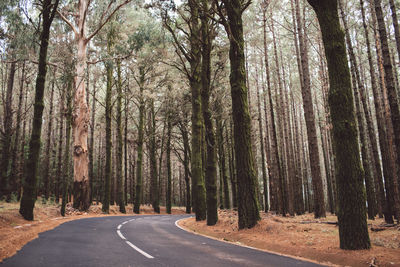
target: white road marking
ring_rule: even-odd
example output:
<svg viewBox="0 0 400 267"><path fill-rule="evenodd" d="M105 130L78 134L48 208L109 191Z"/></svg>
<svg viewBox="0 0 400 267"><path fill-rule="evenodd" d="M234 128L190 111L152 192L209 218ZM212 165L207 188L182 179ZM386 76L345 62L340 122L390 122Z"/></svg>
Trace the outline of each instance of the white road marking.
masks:
<svg viewBox="0 0 400 267"><path fill-rule="evenodd" d="M127 244L140 253L146 257L150 259L153 259L154 257L147 253L142 250L131 243L132 242L126 241Z"/></svg>
<svg viewBox="0 0 400 267"><path fill-rule="evenodd" d="M126 239L121 233L118 229L117 232L117 233L120 237L121 238L124 240L126 240Z"/></svg>
<svg viewBox="0 0 400 267"><path fill-rule="evenodd" d="M121 223L117 228L117 233L121 239L126 240L125 242L131 247L146 257L150 259L153 259L154 257L137 247L127 240L122 234L120 230L123 225L131 221L135 220L136 219L132 219Z"/></svg>

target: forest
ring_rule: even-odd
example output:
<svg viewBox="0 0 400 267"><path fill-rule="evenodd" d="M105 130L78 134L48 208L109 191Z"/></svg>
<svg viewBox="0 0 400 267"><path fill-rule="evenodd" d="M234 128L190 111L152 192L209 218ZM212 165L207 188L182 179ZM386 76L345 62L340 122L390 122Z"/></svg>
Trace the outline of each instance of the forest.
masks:
<svg viewBox="0 0 400 267"><path fill-rule="evenodd" d="M140 205L150 205L157 214L163 206L169 214L173 207L184 206L187 214L193 212L197 221L205 221L210 227L217 223L219 210L237 210L239 230L256 227L263 212L288 217L312 213L316 219L332 214L337 216L341 249L350 250L370 249L371 245L367 222L382 217L386 224L398 224L400 216L400 33L397 14L400 2L396 0L123 0L108 1L88 0L1 0L0 5L0 126L0 197L2 202L19 202L19 214L27 221L33 221L35 202L56 202L63 217L68 202L77 210L86 211L94 204L101 205L103 213L108 214L111 206L117 204L121 213L140 213Z"/></svg>

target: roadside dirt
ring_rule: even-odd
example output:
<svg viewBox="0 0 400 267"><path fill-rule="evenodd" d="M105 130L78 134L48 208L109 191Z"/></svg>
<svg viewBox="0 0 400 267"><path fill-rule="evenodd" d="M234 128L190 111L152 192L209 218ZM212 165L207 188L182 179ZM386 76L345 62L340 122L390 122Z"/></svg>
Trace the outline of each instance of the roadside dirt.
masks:
<svg viewBox="0 0 400 267"><path fill-rule="evenodd" d="M310 214L292 217L283 217L271 214L262 214L262 219L257 226L252 229L238 230L237 221L237 211L219 211L219 222L214 226L207 226L205 221L196 222L194 218L185 219L179 222L180 226L196 233L212 237L220 240L253 247L263 250L294 257L307 259L328 265L351 266L400 266L400 230L399 226L391 227L384 227L382 231L375 232L370 230L370 235L372 246L371 250L350 251L340 250L339 245L338 226L331 224L337 221L336 216L327 216L327 218L317 220ZM368 228L381 228L384 223L383 219L368 220Z"/></svg>
<svg viewBox="0 0 400 267"><path fill-rule="evenodd" d="M110 214L103 214L101 210L101 205L92 205L87 213L74 210L69 203L67 206L66 211L66 216L62 217L60 213L60 209L59 205L53 204L42 204L39 199L36 203L34 212L35 220L33 221L26 221L19 213L19 203L10 203L0 202L0 262L4 259L12 256L30 241L38 237L39 233L50 230L65 222L84 218L108 216L133 216L132 205L127 206L127 214L120 213L117 206L110 206ZM145 205L140 208L140 215L155 215L151 207ZM185 208L174 208L172 210L172 214L185 214ZM161 214L166 214L166 210L165 207L161 207Z"/></svg>

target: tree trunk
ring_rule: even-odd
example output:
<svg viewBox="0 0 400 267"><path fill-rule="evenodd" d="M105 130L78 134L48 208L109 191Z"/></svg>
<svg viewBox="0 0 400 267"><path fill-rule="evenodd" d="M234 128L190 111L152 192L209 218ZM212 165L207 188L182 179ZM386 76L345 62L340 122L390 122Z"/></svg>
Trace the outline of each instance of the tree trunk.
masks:
<svg viewBox="0 0 400 267"><path fill-rule="evenodd" d="M202 0L201 20L202 52L201 78L202 90L201 92L202 108L205 130L206 156L206 167L205 174L206 196L207 225L211 226L216 224L218 220L218 215L217 186L216 145L215 134L212 122L212 116L210 108L211 82L211 58L212 42L214 33L208 17L209 9L209 0Z"/></svg>
<svg viewBox="0 0 400 267"><path fill-rule="evenodd" d="M171 160L171 153L172 123L171 112L168 106L167 117L167 134L166 155L167 175L167 180L166 201L166 212L171 215L172 201L172 181ZM169 90L172 88L168 88Z"/></svg>
<svg viewBox="0 0 400 267"><path fill-rule="evenodd" d="M201 71L200 67L201 57L201 46L199 38L200 34L199 15L199 10L198 1L190 0L188 1L191 15L190 22L192 33L189 39L192 59L190 63L191 78L190 79L190 85L192 97L192 149L191 164L192 172L193 207L196 214L196 221L205 220L206 218L206 195L204 181L202 150L202 135L204 127L204 122L202 112L201 90L202 86L201 81Z"/></svg>
<svg viewBox="0 0 400 267"><path fill-rule="evenodd" d="M256 64L256 84L257 96L258 112L259 132L260 143L261 161L262 174L263 184L264 207L264 211L268 211L268 191L267 174L265 160L264 140L263 131L262 117L261 108L260 91L258 79L258 69Z"/></svg>
<svg viewBox="0 0 400 267"><path fill-rule="evenodd" d="M337 1L327 0L308 0L315 11L321 28L323 40L328 66L330 82L329 101L330 108L333 127L333 140L336 159L337 177L336 177L338 200L338 214L340 245L341 249L366 249L370 248L370 243L366 218L365 197L363 189L362 172L360 160L352 91L351 84L350 73L346 56L344 35L341 29L338 14Z"/></svg>
<svg viewBox="0 0 400 267"><path fill-rule="evenodd" d="M102 203L102 209L103 213L109 213L109 209L111 196L112 163L112 102L112 95L113 73L113 65L111 60L108 60L105 64L107 76L107 82L105 102L105 110L106 130L105 128L106 133L105 140L106 146L105 173L104 177L105 181L104 186L104 195ZM108 39L108 50L110 51L111 42Z"/></svg>
<svg viewBox="0 0 400 267"><path fill-rule="evenodd" d="M386 132L384 122L381 98L378 88L375 71L375 65L373 61L372 56L371 47L369 37L369 30L366 22L364 5L364 1L360 0L360 4L363 22L363 25L367 47L368 60L371 80L371 85L373 93L375 110L377 122L378 132L378 138L381 149L382 157L382 162L384 173L388 173L387 155L386 142ZM375 183L377 195L378 208L381 207L380 217L383 210L387 209L383 183L383 179L381 170L380 159L378 151L378 145L377 145L375 132L373 132L374 138L371 139L372 151L373 151L375 167L376 171L375 179ZM368 120L372 121L372 116L367 114L370 119ZM370 129L368 133L371 133Z"/></svg>
<svg viewBox="0 0 400 267"><path fill-rule="evenodd" d="M139 102L139 119L138 132L137 149L136 172L136 185L134 205L134 213L139 214L140 212L140 207L142 199L142 186L143 154L144 130L145 103L143 93L144 89L145 75L144 67L142 65L139 69L139 87L140 91Z"/></svg>
<svg viewBox="0 0 400 267"><path fill-rule="evenodd" d="M117 62L117 121L117 160L116 164L117 164L116 168L117 184L117 200L119 207L120 213L126 213L125 204L124 185L122 172L123 164L122 157L123 157L122 122L122 86L121 67L121 63L119 59Z"/></svg>
<svg viewBox="0 0 400 267"><path fill-rule="evenodd" d="M10 160L11 145L13 130L12 128L13 120L12 99L14 86L14 80L16 69L16 62L14 56L11 63L7 85L6 97L4 105L3 126L3 131L1 140L2 142L2 155L0 165L0 173L1 171L0 183L1 187L0 192L0 198L5 197L8 203L11 199L11 194L9 186L9 177L8 173ZM44 81L43 84L44 87Z"/></svg>
<svg viewBox="0 0 400 267"><path fill-rule="evenodd" d="M29 145L29 151L28 158L25 169L25 179L23 187L23 195L20 204L20 214L27 220L33 220L34 218L33 211L36 199L36 182L37 178L36 176L39 159L41 130L42 126L42 118L44 106L43 99L47 68L46 64L49 39L50 29L58 4L58 0L53 5L50 0L43 0L42 19L42 31L40 35L40 46L39 57L38 72L36 80L35 92L34 113L31 137Z"/></svg>
<svg viewBox="0 0 400 267"><path fill-rule="evenodd" d="M89 171L90 191L90 202L92 203L94 191L94 182L95 184L94 177L94 136L96 124L95 118L96 108L96 80L94 80L93 85L92 100L91 121L90 125L91 125L90 129L89 158Z"/></svg>
<svg viewBox="0 0 400 267"><path fill-rule="evenodd" d="M68 202L67 196L68 192L69 183L70 167L70 152L71 136L72 114L72 97L73 83L72 78L69 78L66 95L67 105L65 113L66 121L66 126L65 133L66 139L63 160L63 167L64 165L62 176L63 181L62 184L62 195L61 216L65 216L66 203Z"/></svg>
<svg viewBox="0 0 400 267"><path fill-rule="evenodd" d="M10 180L10 188L11 192L18 192L19 187L22 181L20 181L20 176L19 163L23 154L21 156L20 150L20 146L21 122L23 103L25 76L25 71L26 61L24 60L22 64L22 71L21 75L19 95L17 113L15 133L14 144L12 151L11 172L10 176L13 180Z"/></svg>
<svg viewBox="0 0 400 267"><path fill-rule="evenodd" d="M189 177L189 160L190 162L189 155L190 154L189 139L188 134L186 126L187 124L183 123L180 125L180 129L182 137L184 149L184 172L186 188L186 213L189 214L191 213L191 191Z"/></svg>
<svg viewBox="0 0 400 267"><path fill-rule="evenodd" d="M367 197L368 209L368 219L374 219L376 212L376 201L374 188L375 188L369 157L367 139L367 135L364 130L365 126L364 120L362 114L362 108L360 102L360 94L365 91L363 84L361 80L357 62L352 45L342 2L342 0L339 0L339 5L343 23L344 27L346 40L347 44L348 53L350 58L353 83L354 84L353 88L356 106L356 111L358 124L359 134L361 142L361 150L362 160ZM364 111L366 111L367 106L363 104Z"/></svg>
<svg viewBox="0 0 400 267"><path fill-rule="evenodd" d="M43 173L44 191L44 196L47 201L49 197L50 185L49 187L50 181L49 182L50 176L50 157L51 135L52 131L53 115L53 104L54 94L55 78L56 73L55 70L53 75L54 75L51 87L50 98L50 103L49 112L48 123L47 136L46 145L45 160L43 168L44 174Z"/></svg>
<svg viewBox="0 0 400 267"><path fill-rule="evenodd" d="M223 0L228 16L228 21L226 25L226 29L229 34L230 46L229 56L231 65L231 70L230 79L232 102L234 127L235 153L238 189L238 203L239 229L250 228L254 227L260 218L258 207L257 190L257 178L254 168L251 139L251 120L248 107L245 68L243 29L242 18L243 8L242 1L238 0L227 1Z"/></svg>
<svg viewBox="0 0 400 267"><path fill-rule="evenodd" d="M156 122L155 115L154 100L151 100L150 105L150 114L149 118L150 134L149 138L150 140L149 148L150 152L149 159L150 157L150 169L151 189L151 199L153 208L155 213L160 213L159 200L159 188L157 171L156 150Z"/></svg>
<svg viewBox="0 0 400 267"><path fill-rule="evenodd" d="M280 162L278 147L277 135L276 122L276 117L275 112L273 107L272 92L271 79L270 75L268 54L266 34L266 10L263 10L263 19L264 57L265 69L267 81L267 90L269 106L270 110L271 124L271 154L271 159L270 166L271 164L270 181L270 190L271 206L271 210L278 211L278 203L281 202L282 197L282 193L279 186L279 181L283 180L282 173L280 167L281 163Z"/></svg>
<svg viewBox="0 0 400 267"><path fill-rule="evenodd" d="M395 85L394 83L393 70L388 42L388 38L381 4L381 0L374 0L375 7L375 11L380 39L382 56L383 61L384 75L388 101L389 103L390 111L386 112L392 116L390 116L393 128L393 132L389 124L387 134L393 137L395 146L394 158L397 164L392 167L395 169L397 165L397 171L395 176L390 181L389 191L391 191L392 206L394 215L397 220L400 220L400 204L398 182L398 178L400 175L400 169L399 165L400 161L400 113Z"/></svg>
<svg viewBox="0 0 400 267"><path fill-rule="evenodd" d="M296 6L296 13L299 37L300 45L300 51L302 71L303 75L302 92L304 115L306 123L309 151L314 197L314 214L315 218L325 217L325 207L324 192L322 180L320 162L316 128L311 89L309 66L308 55L308 51L305 38L303 36L303 25L300 16L300 11L299 0L295 0Z"/></svg>

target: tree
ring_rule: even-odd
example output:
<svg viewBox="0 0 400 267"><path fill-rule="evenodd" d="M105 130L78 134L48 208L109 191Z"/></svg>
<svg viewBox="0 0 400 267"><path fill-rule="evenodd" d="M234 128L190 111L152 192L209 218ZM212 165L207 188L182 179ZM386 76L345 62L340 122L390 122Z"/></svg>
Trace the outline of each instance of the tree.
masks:
<svg viewBox="0 0 400 267"><path fill-rule="evenodd" d="M206 151L205 174L207 217L207 225L215 225L218 220L218 215L217 208L218 203L217 198L217 184L216 147L217 149L216 142L215 133L212 121L212 116L210 108L210 96L212 88L211 85L211 58L212 42L214 38L214 32L213 25L211 25L209 17L210 13L209 0L202 0L201 3L200 15L201 23L201 52L202 56L201 71L201 83L202 87L201 92L202 110L204 122Z"/></svg>
<svg viewBox="0 0 400 267"><path fill-rule="evenodd" d="M252 151L251 136L251 121L249 111L247 95L244 48L243 29L242 17L243 13L249 5L250 1L233 0L231 1L223 0L221 3L217 1L218 12L228 36L230 44L229 56L231 65L231 70L230 79L234 128L235 158L237 177L238 217L239 229L254 227L260 218L258 207L257 186L257 179L254 167L254 156ZM227 17L223 14L226 10Z"/></svg>
<svg viewBox="0 0 400 267"><path fill-rule="evenodd" d="M362 172L359 154L357 133L350 74L346 55L344 35L339 22L337 1L325 0L307 0L316 13L322 34L328 66L330 84L329 97L329 102L333 127L333 138L334 150L336 158L336 180L338 193L338 214L340 245L341 249L367 249L371 247L368 232L366 217L365 197L363 189Z"/></svg>
<svg viewBox="0 0 400 267"><path fill-rule="evenodd" d="M77 51L75 84L74 107L73 123L74 143L73 155L74 159L74 207L83 210L87 210L90 205L90 188L88 167L89 169L88 149L87 145L88 137L89 109L86 99L85 77L86 55L87 46L90 41L104 26L119 9L130 2L130 0L126 0L112 9L113 2L110 2L102 13L100 20L95 30L89 35L86 34L86 23L87 15L89 10L90 0L78 0L78 9L73 15L76 19L76 27L71 23L64 12L57 12L63 21L64 20L74 33Z"/></svg>
<svg viewBox="0 0 400 267"><path fill-rule="evenodd" d="M117 200L119 207L121 213L126 213L125 205L124 186L122 172L122 168L123 164L122 160L123 152L122 127L122 86L121 67L121 63L119 59L117 61Z"/></svg>
<svg viewBox="0 0 400 267"><path fill-rule="evenodd" d="M44 0L42 8L42 30L40 36L40 46L38 70L36 81L35 92L34 116L30 141L29 146L29 153L26 165L25 180L23 186L23 193L20 205L20 214L27 220L33 220L34 216L33 211L36 199L36 192L37 168L39 159L41 130L42 126L42 118L44 106L43 102L43 98L47 69L47 52L49 43L50 29L52 23L58 6L59 0L55 0L53 4L51 0Z"/></svg>

